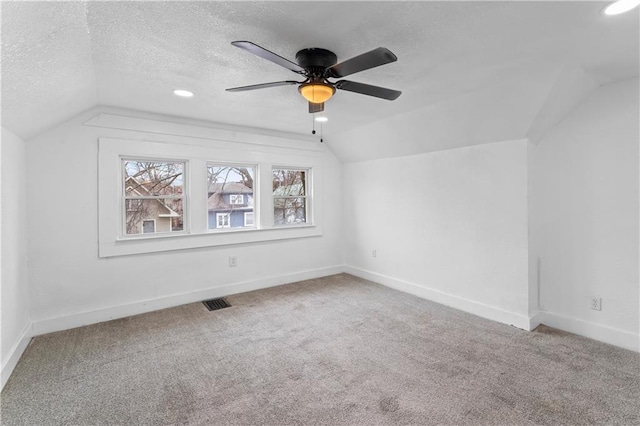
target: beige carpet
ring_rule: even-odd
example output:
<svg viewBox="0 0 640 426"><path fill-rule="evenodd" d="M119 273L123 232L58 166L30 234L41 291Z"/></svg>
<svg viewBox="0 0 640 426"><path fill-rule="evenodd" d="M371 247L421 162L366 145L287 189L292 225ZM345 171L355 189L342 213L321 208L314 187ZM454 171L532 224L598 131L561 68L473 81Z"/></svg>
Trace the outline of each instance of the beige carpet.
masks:
<svg viewBox="0 0 640 426"><path fill-rule="evenodd" d="M228 297L233 307L211 312L199 303L37 337L29 346L1 395L2 425L150 425L173 424L218 425L279 425L292 424L339 425L417 424L524 425L640 424L640 354L544 327L531 333L486 320L346 275L335 276Z"/></svg>

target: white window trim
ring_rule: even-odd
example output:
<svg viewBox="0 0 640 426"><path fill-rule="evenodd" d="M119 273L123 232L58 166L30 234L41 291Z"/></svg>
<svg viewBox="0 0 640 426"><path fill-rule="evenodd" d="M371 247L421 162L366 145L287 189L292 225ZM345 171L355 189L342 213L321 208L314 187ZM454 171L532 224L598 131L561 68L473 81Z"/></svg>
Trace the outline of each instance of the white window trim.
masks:
<svg viewBox="0 0 640 426"><path fill-rule="evenodd" d="M281 166L273 165L271 171L272 174L274 170L284 170L305 171L305 196L281 196L277 197L273 195L271 190L271 198L272 202L276 198L305 198L305 215L306 221L304 222L295 223L275 224L275 220L272 220L273 226L280 228L295 227L313 225L314 223L314 216L312 208L312 200L314 192L313 187L314 172L312 167ZM273 206L272 211L273 213Z"/></svg>
<svg viewBox="0 0 640 426"><path fill-rule="evenodd" d="M258 213L260 208L259 203L259 197L258 193L261 189L260 184L261 176L260 169L260 165L256 163L238 162L214 161L208 161L206 167L242 167L251 168L255 171L253 176L254 182L253 203L252 207L254 214L254 224L256 223L255 218ZM242 227L230 228L209 228L207 222L207 231L212 233L229 232L241 232L247 228ZM261 228L255 225L249 229L259 229ZM206 212L207 218L209 213L208 206L206 206ZM208 187L206 193L208 196ZM208 197L207 201L206 205L208 205Z"/></svg>
<svg viewBox="0 0 640 426"><path fill-rule="evenodd" d="M145 156L124 156L119 156L121 161L119 198L122 200L120 223L120 232L117 239L155 238L158 234L163 235L168 235L172 233L172 235L188 233L188 223L186 219L188 206L187 203L187 193L188 189L187 184L189 161L184 159L151 157ZM124 192L124 186L122 168L125 161L171 162L183 164L183 196L172 195L162 196L145 196L127 197ZM152 234L142 232L139 234L126 234L126 217L127 211L126 204L127 200L155 200L160 202L166 199L173 199L182 200L183 218L183 231L172 232L172 223L170 220L169 232L155 232Z"/></svg>
<svg viewBox="0 0 640 426"><path fill-rule="evenodd" d="M162 140L153 142L129 139L99 138L98 167L98 257L109 257L187 249L320 236L322 232L321 220L322 206L322 155L321 151L254 145L250 151L246 146L224 140L190 138L165 135L154 137ZM124 209L122 204L113 200L122 199L121 170L120 162L123 157L138 159L149 158L149 153L153 153L153 159L171 161L186 160L184 201L186 206L184 218L185 231L168 233L164 232L137 238L122 238L121 216ZM256 177L259 187L254 193L254 227L242 228L227 228L217 231L208 229L207 197L197 195L206 192L206 165L223 163L239 165L246 164L257 165ZM309 223L275 227L273 223L273 208L271 172L273 168L287 168L312 170L312 188L308 188L314 198L307 211ZM259 139L259 134L250 136ZM260 194L267 194L261 199Z"/></svg>

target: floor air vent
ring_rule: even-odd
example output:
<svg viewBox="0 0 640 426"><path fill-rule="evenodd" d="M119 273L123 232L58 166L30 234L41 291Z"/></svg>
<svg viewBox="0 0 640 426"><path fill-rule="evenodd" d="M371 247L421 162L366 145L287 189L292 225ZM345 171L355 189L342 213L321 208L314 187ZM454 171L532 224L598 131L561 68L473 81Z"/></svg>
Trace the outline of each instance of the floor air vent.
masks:
<svg viewBox="0 0 640 426"><path fill-rule="evenodd" d="M221 309L226 308L231 306L227 301L222 298L217 298L219 299L214 299L203 301L203 303L207 308L210 311L218 310Z"/></svg>

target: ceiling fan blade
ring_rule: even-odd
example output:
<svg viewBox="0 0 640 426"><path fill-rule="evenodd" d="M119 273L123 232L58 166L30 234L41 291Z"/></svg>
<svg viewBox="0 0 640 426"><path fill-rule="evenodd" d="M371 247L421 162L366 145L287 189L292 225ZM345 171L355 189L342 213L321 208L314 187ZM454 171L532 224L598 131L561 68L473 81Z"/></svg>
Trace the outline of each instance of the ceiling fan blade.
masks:
<svg viewBox="0 0 640 426"><path fill-rule="evenodd" d="M253 54L277 64L281 66L297 73L304 74L305 70L301 67L295 63L261 47L251 42L247 41L235 41L230 44L243 49Z"/></svg>
<svg viewBox="0 0 640 426"><path fill-rule="evenodd" d="M314 113L323 112L324 110L324 103L313 103L309 102L309 113Z"/></svg>
<svg viewBox="0 0 640 426"><path fill-rule="evenodd" d="M279 82L275 82L258 84L254 85L245 86L229 88L225 90L231 92L236 92L253 90L266 88L282 86L289 85L299 84L299 82L293 81L281 81Z"/></svg>
<svg viewBox="0 0 640 426"><path fill-rule="evenodd" d="M332 77L336 78L343 77L362 71L373 68L378 66L397 61L397 57L389 50L383 47L378 48L355 57L334 65L328 69L328 77Z"/></svg>
<svg viewBox="0 0 640 426"><path fill-rule="evenodd" d="M395 100L403 93L400 91L394 90L377 86L370 85L346 80L341 80L335 83L335 87L338 89L366 95L380 98L388 100Z"/></svg>

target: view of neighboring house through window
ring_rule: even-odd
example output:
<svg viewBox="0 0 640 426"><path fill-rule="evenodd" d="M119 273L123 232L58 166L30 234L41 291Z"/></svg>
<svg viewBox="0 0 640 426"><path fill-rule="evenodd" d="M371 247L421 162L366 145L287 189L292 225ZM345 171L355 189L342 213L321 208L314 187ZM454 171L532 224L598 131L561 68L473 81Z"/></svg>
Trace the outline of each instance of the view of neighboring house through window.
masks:
<svg viewBox="0 0 640 426"><path fill-rule="evenodd" d="M155 220L151 220L153 219L149 220L143 220L143 233L154 233L155 231Z"/></svg>
<svg viewBox="0 0 640 426"><path fill-rule="evenodd" d="M252 212L245 212L244 215L244 225L247 226L254 226L254 213Z"/></svg>
<svg viewBox="0 0 640 426"><path fill-rule="evenodd" d="M125 201L126 211L129 212L134 212L138 210L142 207L142 200L136 199L126 199Z"/></svg>
<svg viewBox="0 0 640 426"><path fill-rule="evenodd" d="M216 213L216 228L229 228L230 226L230 213Z"/></svg>
<svg viewBox="0 0 640 426"><path fill-rule="evenodd" d="M256 227L253 220L254 208L254 198L255 166L209 164L207 168L207 189L208 229Z"/></svg>
<svg viewBox="0 0 640 426"><path fill-rule="evenodd" d="M307 223L308 195L307 190L309 170L305 170L280 168L272 170L273 187L274 225L286 225Z"/></svg>
<svg viewBox="0 0 640 426"><path fill-rule="evenodd" d="M177 161L165 161L126 159L122 161L124 206L124 235L131 235L176 232L184 231L184 175L185 163Z"/></svg>
<svg viewBox="0 0 640 426"><path fill-rule="evenodd" d="M237 205L242 205L244 202L244 198L243 194L230 194L229 198L230 202L230 204Z"/></svg>

